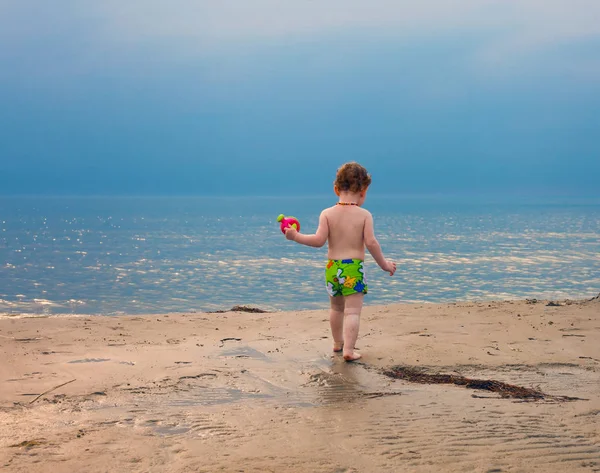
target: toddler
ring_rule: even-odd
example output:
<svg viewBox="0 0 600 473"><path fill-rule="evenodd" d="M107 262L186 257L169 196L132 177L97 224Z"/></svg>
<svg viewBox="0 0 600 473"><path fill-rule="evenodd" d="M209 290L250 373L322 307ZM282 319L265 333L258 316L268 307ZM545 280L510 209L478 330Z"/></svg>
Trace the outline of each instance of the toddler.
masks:
<svg viewBox="0 0 600 473"><path fill-rule="evenodd" d="M371 213L362 207L371 179L366 169L354 161L343 165L338 169L333 189L340 200L335 205L322 211L316 233L311 235L303 234L291 226L284 230L286 238L301 244L314 247L321 247L328 242L328 260L325 271L326 286L330 297L330 323L333 339L333 352L343 351L343 356L346 361L354 361L362 356L354 350L358 335L361 310L363 305L363 298L367 291L364 266L365 246L378 265L392 276L396 270L396 263L386 260L374 233L373 219Z"/></svg>

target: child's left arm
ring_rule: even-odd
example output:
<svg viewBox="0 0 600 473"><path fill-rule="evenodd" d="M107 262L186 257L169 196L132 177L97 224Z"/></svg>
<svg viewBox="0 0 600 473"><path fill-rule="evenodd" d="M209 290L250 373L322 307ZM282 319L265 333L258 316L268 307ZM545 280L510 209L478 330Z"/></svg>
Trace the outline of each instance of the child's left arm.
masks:
<svg viewBox="0 0 600 473"><path fill-rule="evenodd" d="M327 240L329 232L328 221L324 211L320 215L318 229L315 234L310 235L299 233L294 227L289 227L285 229L285 235L286 239L291 240L304 245L314 247L322 247Z"/></svg>

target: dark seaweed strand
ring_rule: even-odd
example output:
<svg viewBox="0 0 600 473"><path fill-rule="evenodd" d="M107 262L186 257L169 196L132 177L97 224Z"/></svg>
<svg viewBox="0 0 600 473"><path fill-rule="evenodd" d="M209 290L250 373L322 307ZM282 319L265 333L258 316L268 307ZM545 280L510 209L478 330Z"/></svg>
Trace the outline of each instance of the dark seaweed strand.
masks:
<svg viewBox="0 0 600 473"><path fill-rule="evenodd" d="M554 396L548 395L538 390L510 384L494 380L490 380L472 379L461 376L444 374L427 374L418 369L408 367L396 366L382 372L387 376L412 382L423 384L453 384L472 389L484 390L496 393L505 398L509 398L533 400L559 400L563 401L578 400L580 398L565 396Z"/></svg>

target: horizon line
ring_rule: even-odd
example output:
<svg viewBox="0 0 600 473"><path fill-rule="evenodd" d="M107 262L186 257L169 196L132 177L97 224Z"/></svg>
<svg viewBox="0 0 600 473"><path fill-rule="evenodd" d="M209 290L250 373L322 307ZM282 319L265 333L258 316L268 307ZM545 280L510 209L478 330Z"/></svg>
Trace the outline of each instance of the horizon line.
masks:
<svg viewBox="0 0 600 473"><path fill-rule="evenodd" d="M188 193L182 194L160 193L151 194L143 193L121 193L111 194L107 193L83 194L71 193L67 194L51 193L22 193L6 194L0 193L0 199L17 198L48 198L52 199L69 198L91 199L96 198L216 198L226 199L231 198L265 198L291 199L298 198L335 198L335 194L331 193L277 194L254 194L250 193L230 194L219 193L203 194L196 194ZM600 194L580 193L581 194L567 193L558 194L554 192L494 191L471 191L460 192L424 192L420 193L414 192L409 193L369 192L368 197L373 198L396 198L419 199L451 197L458 198L464 198L477 196L505 200L512 200L520 198L538 198L559 200L566 199L598 200L600 204Z"/></svg>

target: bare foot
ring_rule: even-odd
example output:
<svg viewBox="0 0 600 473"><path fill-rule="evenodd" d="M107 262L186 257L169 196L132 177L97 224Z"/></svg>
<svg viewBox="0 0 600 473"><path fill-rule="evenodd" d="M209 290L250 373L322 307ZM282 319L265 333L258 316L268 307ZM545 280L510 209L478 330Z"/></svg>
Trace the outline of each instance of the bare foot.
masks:
<svg viewBox="0 0 600 473"><path fill-rule="evenodd" d="M361 358L361 354L357 353L358 352L354 352L350 354L344 354L344 360L348 362L355 361Z"/></svg>
<svg viewBox="0 0 600 473"><path fill-rule="evenodd" d="M333 349L334 352L341 352L343 349L343 342L337 343L339 342L334 342Z"/></svg>

